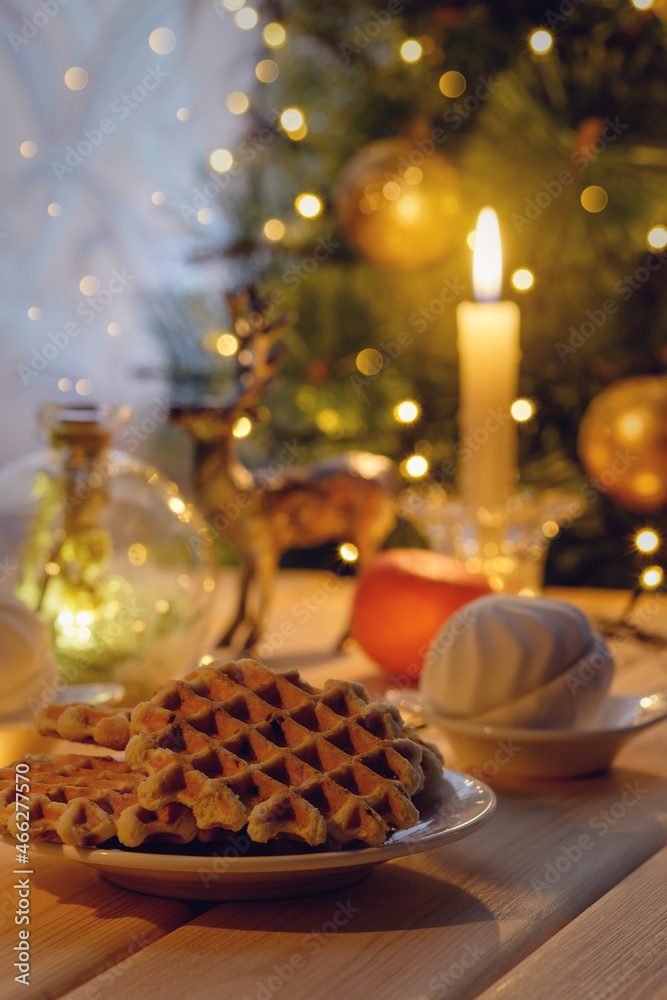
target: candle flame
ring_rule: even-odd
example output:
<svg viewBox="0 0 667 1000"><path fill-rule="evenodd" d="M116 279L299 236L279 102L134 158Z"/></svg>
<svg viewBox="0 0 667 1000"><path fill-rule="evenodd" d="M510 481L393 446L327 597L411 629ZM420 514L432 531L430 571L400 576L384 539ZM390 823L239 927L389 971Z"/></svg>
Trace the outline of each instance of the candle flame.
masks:
<svg viewBox="0 0 667 1000"><path fill-rule="evenodd" d="M476 301L494 301L500 297L502 282L502 253L499 227L496 214L493 209L486 207L480 213L477 224L473 260L473 290Z"/></svg>

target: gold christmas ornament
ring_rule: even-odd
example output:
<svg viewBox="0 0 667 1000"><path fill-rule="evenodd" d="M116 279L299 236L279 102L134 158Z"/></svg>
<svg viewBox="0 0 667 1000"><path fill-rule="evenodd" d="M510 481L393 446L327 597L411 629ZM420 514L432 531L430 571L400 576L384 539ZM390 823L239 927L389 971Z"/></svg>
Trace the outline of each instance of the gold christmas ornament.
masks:
<svg viewBox="0 0 667 1000"><path fill-rule="evenodd" d="M580 424L578 439L578 451L581 462L597 487L628 509L645 512L656 511L667 504L667 378L662 376L639 376L619 381L609 386L593 399Z"/></svg>
<svg viewBox="0 0 667 1000"><path fill-rule="evenodd" d="M457 239L456 228L461 209L459 174L435 148L433 137L419 139L400 138L380 140L364 148L349 162L340 179L335 198L339 218L351 243L371 261L385 267L406 270L417 270L436 263L444 257Z"/></svg>

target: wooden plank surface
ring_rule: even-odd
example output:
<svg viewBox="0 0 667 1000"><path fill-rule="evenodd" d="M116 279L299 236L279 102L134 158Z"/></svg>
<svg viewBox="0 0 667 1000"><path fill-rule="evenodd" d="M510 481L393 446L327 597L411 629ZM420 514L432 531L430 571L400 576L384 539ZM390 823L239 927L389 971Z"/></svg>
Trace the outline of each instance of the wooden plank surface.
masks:
<svg viewBox="0 0 667 1000"><path fill-rule="evenodd" d="M418 857L385 865L357 886L309 899L262 903L193 904L142 896L118 889L78 864L37 860L33 880L33 929L32 996L53 998L178 996L205 997L224 995L225 1000L271 1000L274 996L300 1000L329 994L352 1000L435 1000L440 997L472 998L544 945L667 843L667 724L662 724L629 743L608 775L568 782L496 783L500 808L490 824L461 843ZM364 679L378 692L390 683L359 651L335 658L330 652L349 608L353 588L346 584L328 594L324 574L284 574L268 631L276 648L267 660L276 668L297 664L315 684L330 676ZM665 652L624 650L619 684L631 690L666 687ZM0 891L0 958L4 985L7 953L18 940L8 904L14 903L13 876L3 876ZM314 610L283 645L281 625L303 619L304 598ZM623 595L604 595L599 601L588 592L582 595L596 606L622 605ZM336 933L329 933L335 914L349 916ZM0 847L0 863L12 861L10 848ZM9 997L24 995L10 977Z"/></svg>
<svg viewBox="0 0 667 1000"><path fill-rule="evenodd" d="M662 849L557 935L480 996L478 1000L538 1000L545 995L545 983L549 984L549 1000L570 1000L573 996L601 1000L661 1000L667 997L667 850Z"/></svg>

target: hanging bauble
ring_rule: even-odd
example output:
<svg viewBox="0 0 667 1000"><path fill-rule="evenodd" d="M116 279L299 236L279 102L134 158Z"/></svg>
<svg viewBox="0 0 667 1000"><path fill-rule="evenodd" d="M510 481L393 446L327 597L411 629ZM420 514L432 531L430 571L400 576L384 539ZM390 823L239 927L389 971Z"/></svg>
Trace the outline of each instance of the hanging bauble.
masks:
<svg viewBox="0 0 667 1000"><path fill-rule="evenodd" d="M656 511L667 504L667 378L662 376L637 376L614 383L603 390L590 404L580 424L578 439L578 451L581 462L597 487L628 509L646 512Z"/></svg>
<svg viewBox="0 0 667 1000"><path fill-rule="evenodd" d="M461 200L458 171L440 154L432 149L432 139L414 141L405 137L378 141L364 148L349 162L340 179L335 198L338 216L350 242L371 261L385 267L406 270L416 270L439 262L456 241L456 225L461 209Z"/></svg>

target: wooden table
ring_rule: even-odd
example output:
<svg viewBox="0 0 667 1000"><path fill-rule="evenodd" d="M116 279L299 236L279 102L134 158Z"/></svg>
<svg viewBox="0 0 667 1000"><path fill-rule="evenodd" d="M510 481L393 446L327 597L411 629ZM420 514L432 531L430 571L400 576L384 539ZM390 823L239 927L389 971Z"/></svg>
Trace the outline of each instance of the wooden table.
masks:
<svg viewBox="0 0 667 1000"><path fill-rule="evenodd" d="M498 777L498 810L491 822L462 842L375 869L368 879L345 890L292 901L206 904L145 896L117 888L83 865L35 857L31 886L31 969L29 989L14 980L14 947L18 942L13 849L0 844L3 876L0 886L0 984L1 996L82 1000L169 998L245 1000L310 1000L325 997L348 1000L438 1000L442 998L600 998L667 998L667 878L667 724L662 723L631 741L608 774L582 780L504 784ZM296 663L315 684L330 676L362 679L378 691L387 681L359 651L335 657L327 651L344 622L354 586L347 582L325 590L323 574L284 572L268 629L267 661L278 668ZM619 691L667 688L667 654L629 644L620 651ZM17 731L3 734L0 750L4 762L26 751L73 749ZM575 590L558 592L589 610L612 615L623 607L623 594ZM337 932L315 938L341 905L350 917ZM646 623L653 630L667 632L667 602ZM304 620L303 598L312 610Z"/></svg>

